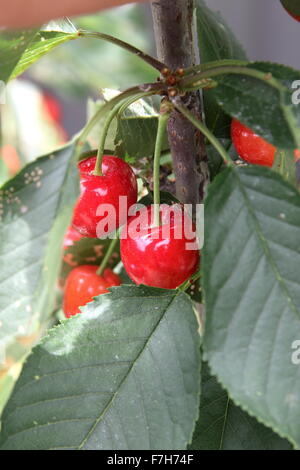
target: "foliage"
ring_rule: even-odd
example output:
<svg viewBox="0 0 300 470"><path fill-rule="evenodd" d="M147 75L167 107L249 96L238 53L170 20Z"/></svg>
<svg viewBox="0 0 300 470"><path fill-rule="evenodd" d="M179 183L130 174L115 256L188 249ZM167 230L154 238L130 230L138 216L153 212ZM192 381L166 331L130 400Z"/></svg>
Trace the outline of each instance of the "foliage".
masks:
<svg viewBox="0 0 300 470"><path fill-rule="evenodd" d="M293 360L296 340L300 340L300 199L295 172L295 149L300 147L300 109L293 100L293 82L300 79L300 72L283 65L266 62L249 62L241 46L219 15L211 11L202 0L197 0L198 35L202 64L173 75L161 70L158 62L138 52L133 55L133 64L142 57L147 62L139 70L140 77L152 80L162 71L159 81L134 87L122 93L103 89L100 101L89 103L90 119L81 133L65 146L28 164L12 179L4 182L0 194L0 308L0 411L4 408L0 441L1 449L167 449L300 449L300 370ZM78 193L76 163L84 144L101 145L129 161L143 177L152 169L159 115L159 98L162 94L169 107L180 111L205 135L211 178L205 201L205 243L201 256L201 279L196 278L197 296L189 284L172 291L130 284L120 261L118 247L109 261L121 274L124 284L81 308L83 313L52 327L62 306L57 286L58 275L63 281L73 265L88 262L99 265L108 249L109 241L81 239L63 253L62 242ZM48 52L69 41L61 50L62 59L78 50L74 64L84 74L92 68L85 55L84 36L68 20L49 24L41 30L2 34L0 40L0 78L5 81L15 78ZM242 165L232 147L228 130L234 116L278 148L273 169ZM204 112L207 126L178 103L177 94L204 88ZM150 203L153 198L150 177L140 188L139 201ZM171 167L167 138L163 134L161 144L167 166ZM78 26L94 29L96 18L79 20ZM174 196L161 191L161 202L174 202ZM108 60L103 77L113 82ZM90 50L100 50L95 38ZM176 86L170 88L168 81L174 77ZM157 70L148 73L149 63Z"/></svg>

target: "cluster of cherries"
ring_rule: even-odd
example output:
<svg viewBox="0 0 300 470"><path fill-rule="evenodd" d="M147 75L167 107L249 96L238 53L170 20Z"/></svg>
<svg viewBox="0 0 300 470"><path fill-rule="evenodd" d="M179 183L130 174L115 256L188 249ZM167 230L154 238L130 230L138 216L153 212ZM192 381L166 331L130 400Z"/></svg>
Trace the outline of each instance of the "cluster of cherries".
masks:
<svg viewBox="0 0 300 470"><path fill-rule="evenodd" d="M121 238L120 250L123 264L130 278L137 284L170 289L177 288L195 273L199 265L199 249L187 249L187 243L196 243L196 239L187 238L184 226L188 220L194 231L193 223L180 205L176 208L184 213L182 218L171 217L168 206L163 205L160 209L160 225L153 224L153 213L150 206L143 209L146 216L139 220L138 229L129 237L131 224L137 227L137 218L140 214L127 218L129 208L137 203L137 183L135 175L131 167L121 159L113 156L103 156L101 177L95 174L96 154L82 161L78 165L80 176L81 193L74 211L72 226L68 229L64 242L65 250L83 237L99 238L103 236L101 225L104 216L100 209L108 204L115 209L111 220L106 220L107 224L113 231L124 225L123 231L128 235ZM95 296L106 293L109 287L121 285L121 278L110 269L105 269L101 276L96 265L81 265L72 270L66 281L63 307L66 318L80 313L80 307L91 301ZM276 148L237 120L233 119L231 127L232 141L240 157L248 163L272 167L275 160ZM120 207L120 196L127 197L127 204L124 210ZM295 149L295 159L300 160L300 151ZM179 240L175 235L180 228L182 236ZM296 20L300 21L300 17L289 12ZM168 229L168 237L164 237L166 225ZM182 225L178 228L178 219Z"/></svg>
<svg viewBox="0 0 300 470"><path fill-rule="evenodd" d="M188 220L192 226L193 224L181 205L177 205L175 211L182 211L183 216L178 218L174 216L174 211L169 211L170 206L162 205L160 209L160 226L153 225L153 213L151 206L142 209L134 216L127 218L128 209L137 203L137 183L135 175L131 167L123 160L114 156L104 156L102 162L102 175L98 176L94 174L96 163L96 154L78 163L80 178L80 195L74 210L72 225L65 236L64 247L68 247L83 237L99 238L106 234L107 225L111 230L115 230L124 225L122 232L126 232L126 236L121 237L120 251L123 264L130 278L137 284L168 289L173 289L179 286L191 277L197 269L199 264L199 249L187 249L187 243L196 245L196 235L194 238L182 227ZM96 295L107 293L110 286L117 286L121 284L121 278L110 269L105 269L101 276L96 265L82 265L73 269L67 278L65 286L63 307L66 318L80 313L80 307L91 301ZM108 206L114 209L110 219L109 211L105 213L100 209ZM120 197L126 198L127 203L123 208L120 204ZM182 236L178 240L178 228ZM105 216L105 226L101 225ZM144 218L140 215L144 210ZM131 230L132 225L136 230ZM178 223L183 225L178 227Z"/></svg>
<svg viewBox="0 0 300 470"><path fill-rule="evenodd" d="M159 226L153 225L153 212L151 206L144 208L134 216L128 218L128 207L134 206L137 201L137 181L132 168L123 160L114 156L104 156L102 163L102 176L95 176L96 154L78 163L80 178L80 196L74 211L72 225L68 230L64 242L64 248L68 247L83 237L100 238L105 235L106 224L115 231L123 225L120 248L122 262L130 278L137 284L168 289L177 288L195 273L199 265L199 249L186 249L189 243L196 243L196 239L187 234L186 225L190 225L194 234L193 223L182 207L178 204L175 211L182 211L183 218L174 217L174 206L161 205ZM80 307L91 301L96 296L108 292L108 287L121 285L121 278L110 269L106 269L100 276L96 265L81 265L72 270L66 281L63 308L67 318L80 312ZM248 163L270 167L274 166L276 148L236 119L232 119L231 128L232 141L240 157ZM106 223L102 228L101 223L105 217L100 209L108 204L115 209L110 220L107 212L105 216ZM126 197L127 203L124 208L120 207L120 196ZM295 160L300 159L300 151L295 149ZM179 228L182 234L181 238L176 237ZM145 217L140 217L143 210ZM168 237L165 236L167 226ZM130 230L132 225L136 230ZM126 236L122 236L126 231Z"/></svg>

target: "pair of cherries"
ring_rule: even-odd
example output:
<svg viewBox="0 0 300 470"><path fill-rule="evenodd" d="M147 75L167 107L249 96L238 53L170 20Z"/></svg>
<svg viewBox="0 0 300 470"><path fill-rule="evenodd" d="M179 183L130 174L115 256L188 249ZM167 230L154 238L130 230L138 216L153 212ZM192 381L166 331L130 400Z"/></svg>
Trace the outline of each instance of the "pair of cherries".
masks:
<svg viewBox="0 0 300 470"><path fill-rule="evenodd" d="M74 211L72 225L67 232L64 244L66 248L82 237L101 237L125 224L121 238L121 259L128 274L135 283L168 289L174 289L190 278L198 268L199 262L199 251L196 246L196 238L192 221L179 204L172 206L162 205L160 209L161 221L160 226L153 226L153 212L151 206L144 208L135 215L128 218L128 209L137 203L137 182L133 171L129 165L121 159L113 156L104 156L102 163L102 175L97 177L94 173L96 162L96 156L92 156L78 163L80 178L80 196ZM121 278L107 268L102 275L97 274L97 266L83 265L73 269L66 280L63 307L67 318L80 312L79 307L84 305L98 295L108 292L108 287L121 285ZM120 196L125 197L127 203L120 206Z"/></svg>

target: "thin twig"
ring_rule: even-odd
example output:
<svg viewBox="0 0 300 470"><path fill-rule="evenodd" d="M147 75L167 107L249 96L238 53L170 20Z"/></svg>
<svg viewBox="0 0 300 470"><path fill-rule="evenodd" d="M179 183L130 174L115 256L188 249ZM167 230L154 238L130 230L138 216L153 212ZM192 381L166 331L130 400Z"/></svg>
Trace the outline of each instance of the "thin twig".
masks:
<svg viewBox="0 0 300 470"><path fill-rule="evenodd" d="M155 58L142 51L135 47L119 39L104 33L97 32L93 32L82 30L78 30L78 36L86 38L92 38L104 40L108 42L112 43L130 52L139 57L151 66L160 72L167 66Z"/></svg>

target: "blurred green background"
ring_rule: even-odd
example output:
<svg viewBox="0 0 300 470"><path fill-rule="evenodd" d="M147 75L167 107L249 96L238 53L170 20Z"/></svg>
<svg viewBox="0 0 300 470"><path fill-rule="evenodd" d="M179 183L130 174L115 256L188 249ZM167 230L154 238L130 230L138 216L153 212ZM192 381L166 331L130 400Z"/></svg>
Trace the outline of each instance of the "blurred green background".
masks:
<svg viewBox="0 0 300 470"><path fill-rule="evenodd" d="M67 140L82 128L87 118L87 100L96 100L100 97L102 88L123 89L141 83L155 80L157 75L150 67L137 57L112 44L95 39L83 39L63 44L42 58L18 79L11 82L7 88L6 104L1 106L1 138L0 183L12 176L23 165L39 156L52 150ZM132 4L84 17L71 19L77 28L103 32L124 40L149 53L155 54L151 17L149 6Z"/></svg>

